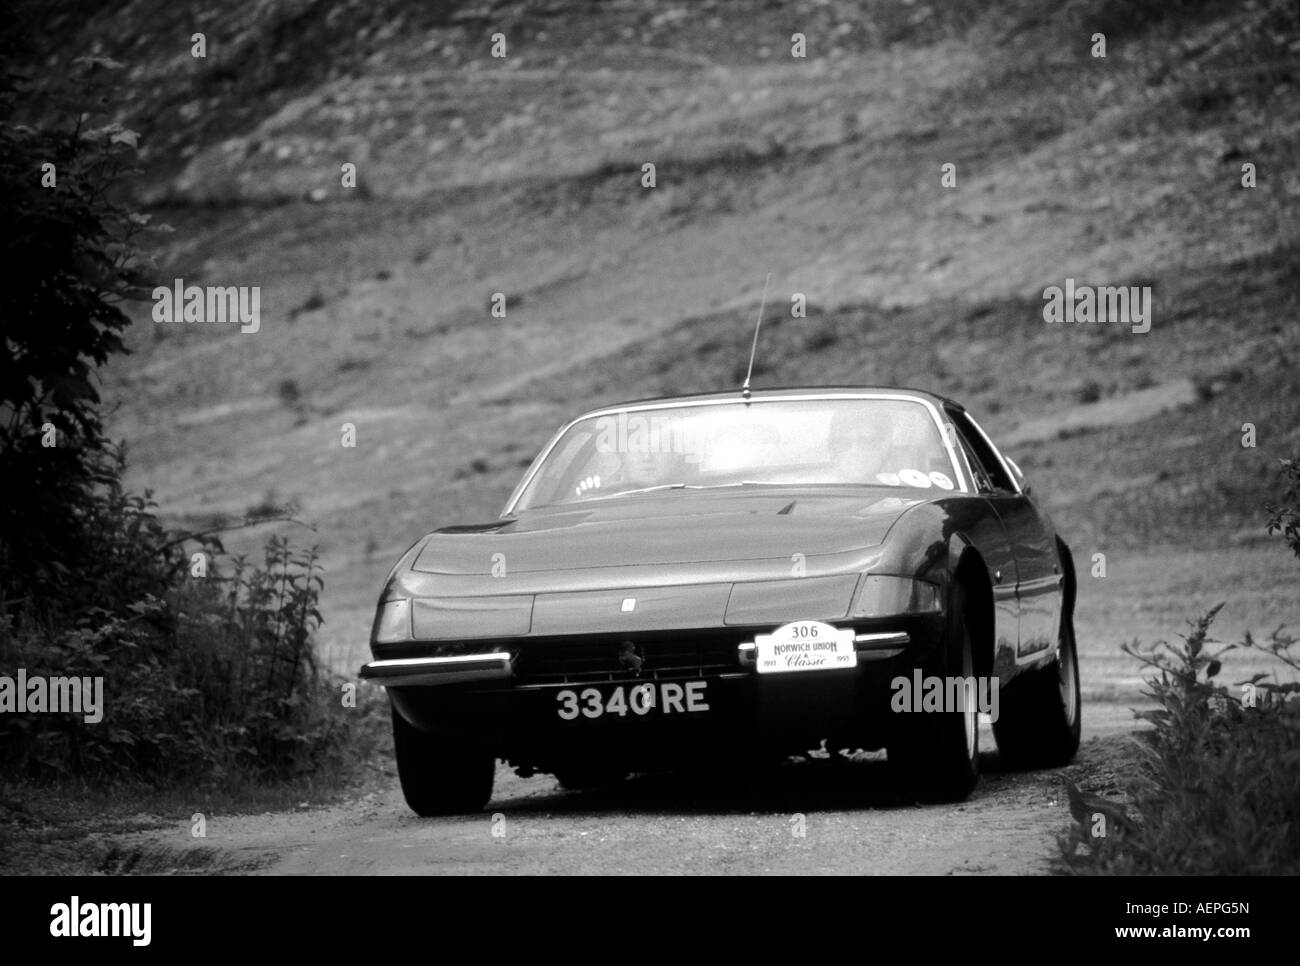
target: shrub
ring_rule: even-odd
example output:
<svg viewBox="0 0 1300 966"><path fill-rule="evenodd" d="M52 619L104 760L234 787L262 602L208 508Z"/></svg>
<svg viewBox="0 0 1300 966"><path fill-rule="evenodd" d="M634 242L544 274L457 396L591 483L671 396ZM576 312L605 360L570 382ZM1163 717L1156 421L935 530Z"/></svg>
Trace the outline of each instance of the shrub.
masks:
<svg viewBox="0 0 1300 966"><path fill-rule="evenodd" d="M133 240L149 219L112 201L113 191L133 170L136 135L114 123L94 123L105 102L106 76L118 66L102 58L82 58L67 73L68 80L51 91L37 91L7 64L0 72L0 191L5 199L6 227L0 249L8 280L0 289L0 312L6 345L0 364L0 475L5 481L6 497L0 504L0 600L25 599L31 607L79 591L78 564L86 555L89 494L103 483L107 455L92 370L125 349L120 335L129 323L119 304L148 290ZM49 122L24 123L19 111L36 111ZM52 172L54 184L42 182Z"/></svg>
<svg viewBox="0 0 1300 966"><path fill-rule="evenodd" d="M1218 682L1224 653L1240 649L1268 655L1294 672L1300 672L1299 639L1279 628L1263 643L1247 632L1241 641L1220 646L1208 634L1222 603L1193 622L1181 645L1127 643L1121 649L1158 675L1148 679L1148 694L1160 707L1136 714L1154 727L1135 736L1139 757L1137 772L1127 788L1133 808L1088 795L1066 782L1076 824L1059 837L1062 869L1076 873L1161 874L1300 874L1300 683L1260 673L1229 688ZM1300 460L1283 460L1288 485L1282 505L1269 505L1269 533L1281 533L1300 557L1297 524L1300 519ZM1097 814L1115 819L1108 824L1095 824Z"/></svg>
<svg viewBox="0 0 1300 966"><path fill-rule="evenodd" d="M114 123L92 124L98 113L111 111L105 77L119 66L103 58L81 59L48 90L37 90L13 68L14 33L0 31L0 188L8 218L0 252L9 271L0 295L6 350L0 360L0 472L7 492L0 504L0 671L4 702L13 699L19 668L31 678L96 679L102 684L102 719L88 723L85 712L0 713L0 759L4 773L175 781L193 777L277 778L315 767L335 754L375 701L345 711L338 684L317 665L312 643L322 582L317 554L272 537L260 567L234 557L223 574L220 528L199 536L171 533L158 520L150 493L132 495L121 485L126 454L104 436L93 370L125 349L121 336L129 322L119 303L149 290L133 240L149 219L114 202L134 161L135 134ZM252 511L273 518L287 511L264 504ZM41 183L51 164L56 183Z"/></svg>
<svg viewBox="0 0 1300 966"><path fill-rule="evenodd" d="M0 718L0 758L8 768L31 775L72 774L95 778L128 777L157 782L236 775L254 780L283 778L317 767L339 752L348 738L350 721L340 699L340 684L318 666L311 637L321 620L316 603L323 584L315 549L296 550L282 537L272 537L265 545L263 564L254 568L244 557L229 558L229 573L221 574L214 558L203 576L187 577L158 595L147 591L119 613L94 607L68 626L0 618L0 662L10 674L23 667L29 675L103 678L103 720L93 724L74 714L8 714Z"/></svg>
<svg viewBox="0 0 1300 966"><path fill-rule="evenodd" d="M1300 459L1281 459L1285 481L1285 490L1282 504L1265 503L1265 509L1270 515L1266 530L1271 534L1281 534L1288 545L1298 558L1300 558Z"/></svg>

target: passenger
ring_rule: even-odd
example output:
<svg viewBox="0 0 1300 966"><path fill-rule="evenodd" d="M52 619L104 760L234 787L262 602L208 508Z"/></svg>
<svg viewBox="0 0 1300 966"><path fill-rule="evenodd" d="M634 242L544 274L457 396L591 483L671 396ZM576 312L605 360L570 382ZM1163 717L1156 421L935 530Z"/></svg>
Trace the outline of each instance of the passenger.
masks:
<svg viewBox="0 0 1300 966"><path fill-rule="evenodd" d="M589 474L576 486L576 495L580 496L593 491L609 494L665 484L684 483L688 481L686 460L683 454L671 452L655 452L646 447L634 447L619 455L619 462L605 474Z"/></svg>
<svg viewBox="0 0 1300 966"><path fill-rule="evenodd" d="M888 419L889 413L878 410L868 413L857 407L840 409L832 419L828 444L834 457L838 478L844 482L865 484L878 482L877 474L895 469L890 463L893 435Z"/></svg>

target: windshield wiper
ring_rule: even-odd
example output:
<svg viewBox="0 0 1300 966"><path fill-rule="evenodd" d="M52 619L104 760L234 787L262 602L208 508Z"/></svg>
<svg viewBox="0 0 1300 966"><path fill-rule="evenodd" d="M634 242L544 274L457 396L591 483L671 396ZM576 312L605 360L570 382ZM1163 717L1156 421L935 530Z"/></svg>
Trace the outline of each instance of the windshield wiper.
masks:
<svg viewBox="0 0 1300 966"><path fill-rule="evenodd" d="M668 489L698 488L685 483L666 483L628 490L624 490L595 497L591 499L608 499L622 496L645 493L661 490Z"/></svg>
<svg viewBox="0 0 1300 966"><path fill-rule="evenodd" d="M693 490L750 486L786 486L791 484L768 481L745 480L731 483L709 484L690 484L683 482L667 483L610 493L588 498L588 502L592 500L602 500L669 489L689 489Z"/></svg>

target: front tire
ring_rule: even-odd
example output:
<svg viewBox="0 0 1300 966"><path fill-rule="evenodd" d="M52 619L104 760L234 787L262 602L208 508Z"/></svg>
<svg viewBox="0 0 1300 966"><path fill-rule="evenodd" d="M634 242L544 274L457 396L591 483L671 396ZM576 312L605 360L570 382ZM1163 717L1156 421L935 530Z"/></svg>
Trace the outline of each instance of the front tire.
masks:
<svg viewBox="0 0 1300 966"><path fill-rule="evenodd" d="M490 752L471 744L421 732L403 718L396 708L392 708L394 747L399 780L407 805L421 817L480 812L491 797L495 771L495 759Z"/></svg>
<svg viewBox="0 0 1300 966"><path fill-rule="evenodd" d="M968 797L979 778L977 686L966 690L962 708L937 712L916 711L922 695L912 695L913 711L895 713L887 748L888 761L902 787L916 800L927 802L959 802ZM942 652L923 669L923 678L955 676L974 682L973 646L966 616L965 587L954 582L951 586L947 631Z"/></svg>

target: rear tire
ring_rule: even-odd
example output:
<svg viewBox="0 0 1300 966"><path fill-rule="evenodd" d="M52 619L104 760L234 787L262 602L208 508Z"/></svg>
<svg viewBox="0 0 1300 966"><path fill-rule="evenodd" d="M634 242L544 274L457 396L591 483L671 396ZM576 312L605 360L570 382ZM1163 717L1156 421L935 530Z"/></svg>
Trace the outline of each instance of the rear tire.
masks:
<svg viewBox="0 0 1300 966"><path fill-rule="evenodd" d="M993 727L1002 762L1009 767L1023 769L1058 767L1069 763L1077 752L1081 731L1081 706L1076 644L1071 615L1063 613L1056 658L1045 667L1027 672L1014 681L1002 698L999 716Z"/></svg>
<svg viewBox="0 0 1300 966"><path fill-rule="evenodd" d="M479 812L491 798L496 759L488 751L469 743L421 732L408 722L393 707L392 714L395 756L400 783L407 805L421 817Z"/></svg>
<svg viewBox="0 0 1300 966"><path fill-rule="evenodd" d="M909 796L923 802L946 802L961 801L968 797L979 778L977 690L971 689L961 710L934 712L894 712L887 749L888 762L898 781ZM966 618L964 586L955 582L951 585L948 623L943 650L922 669L923 678L955 676L974 679L973 647ZM922 696L913 694L914 709Z"/></svg>

